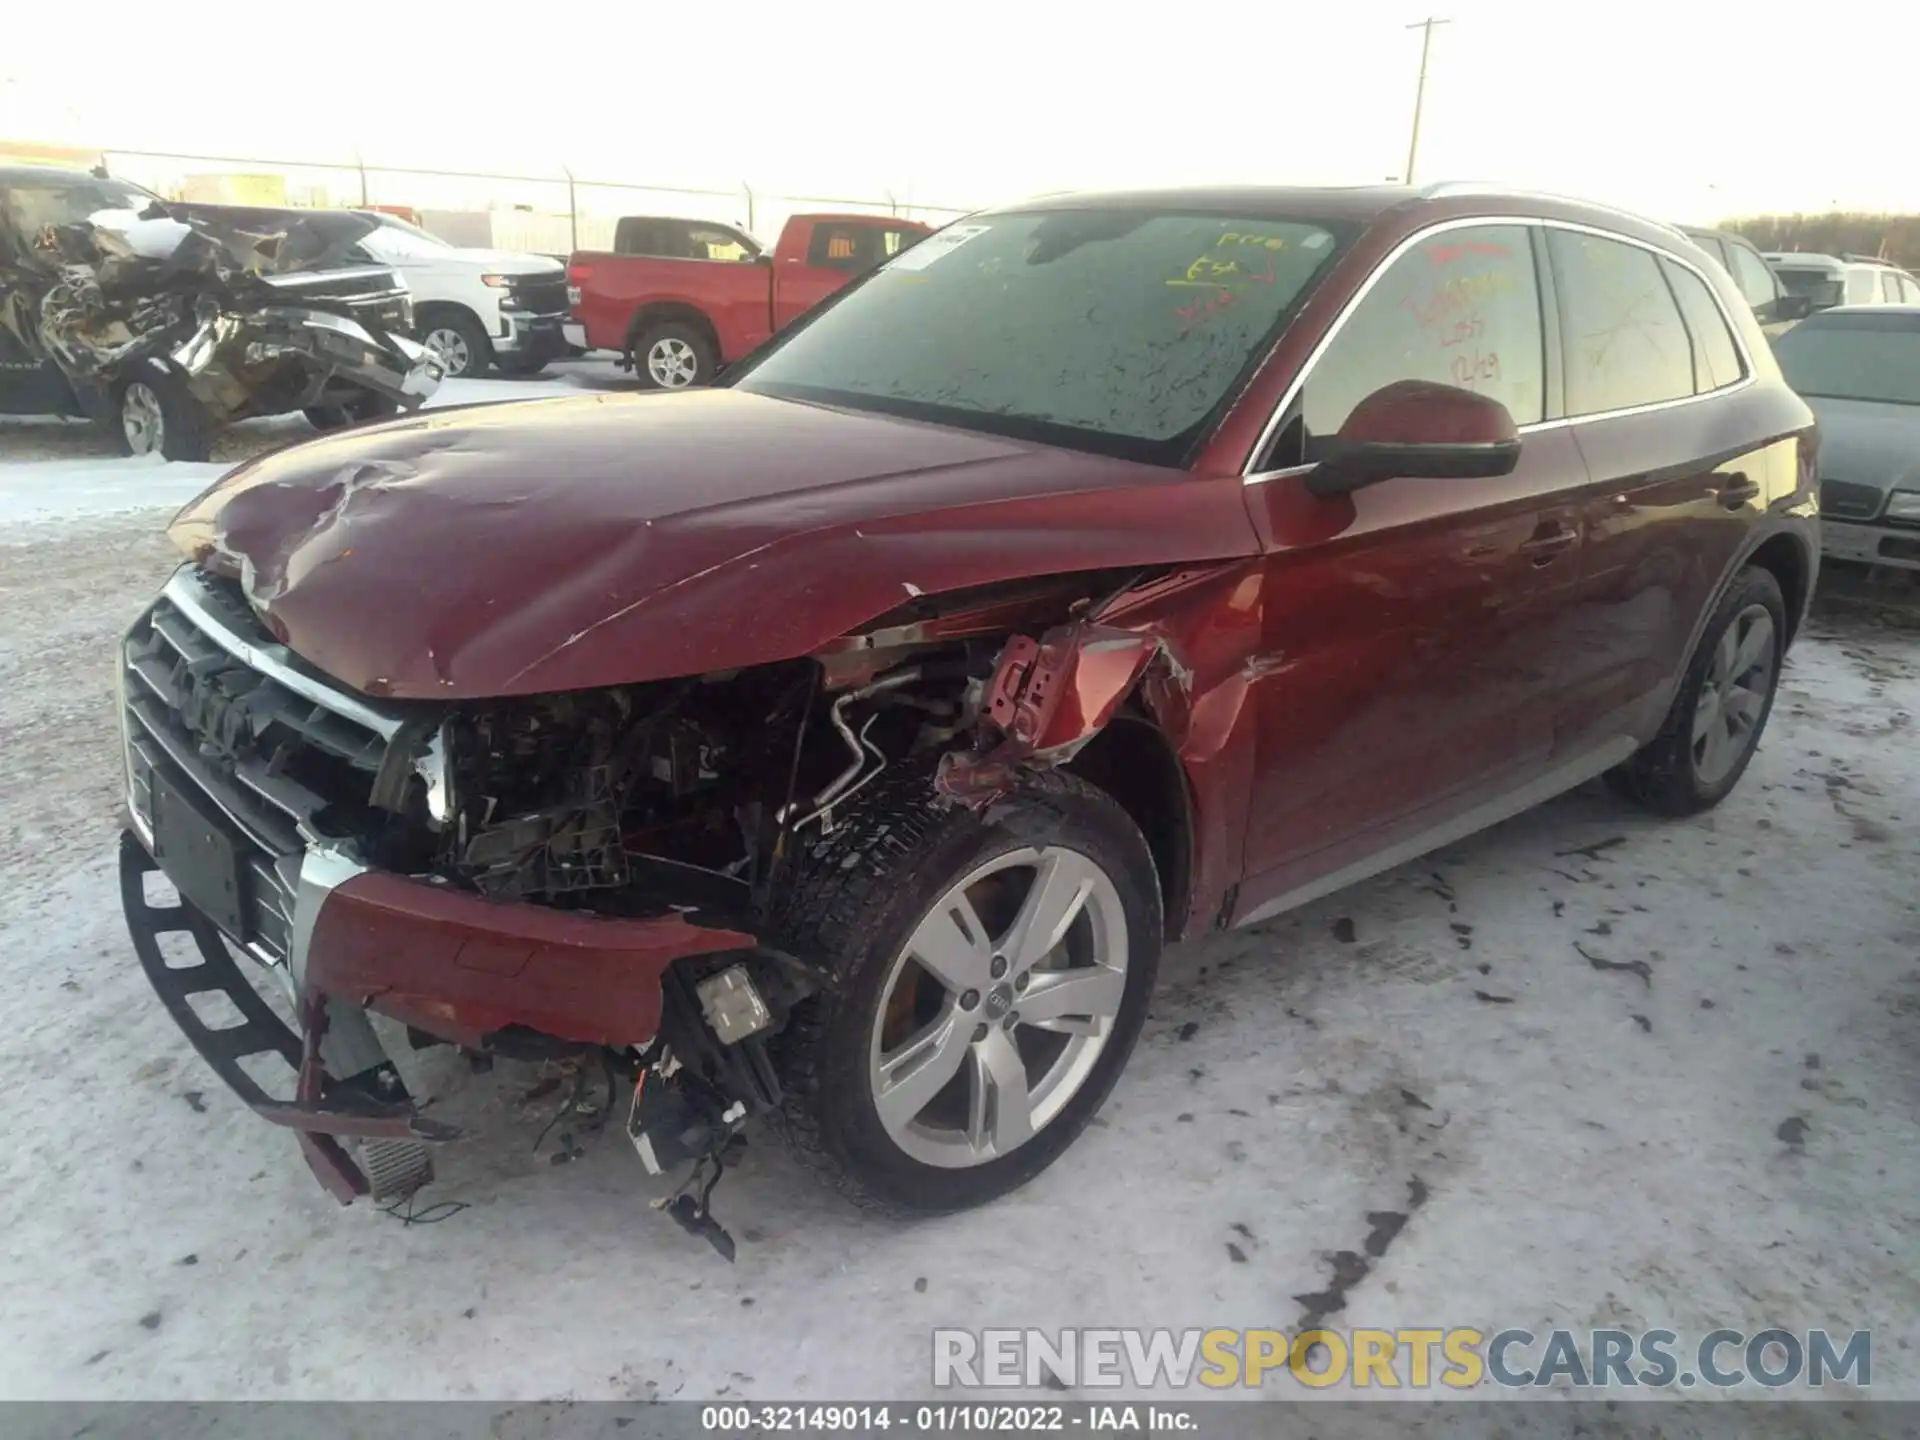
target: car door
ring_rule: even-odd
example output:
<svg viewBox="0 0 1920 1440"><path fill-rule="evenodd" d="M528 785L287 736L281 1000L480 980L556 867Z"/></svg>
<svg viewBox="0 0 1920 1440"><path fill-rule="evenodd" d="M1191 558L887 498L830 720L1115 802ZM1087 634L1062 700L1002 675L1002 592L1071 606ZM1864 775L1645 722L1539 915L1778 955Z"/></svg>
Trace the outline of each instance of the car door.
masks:
<svg viewBox="0 0 1920 1440"><path fill-rule="evenodd" d="M1783 459L1763 443L1742 445L1752 431L1739 398L1752 371L1715 287L1690 263L1628 238L1555 228L1547 233L1563 354L1565 409L1594 484L1580 516L1585 541L1579 588L1567 641L1555 743L1562 754L1582 753L1626 736L1644 739L1657 729L1672 685L1686 661L1692 631L1773 485Z"/></svg>
<svg viewBox="0 0 1920 1440"><path fill-rule="evenodd" d="M1380 848L1450 808L1460 810L1503 790L1546 761L1552 739L1555 618L1572 591L1580 562L1576 510L1568 498L1586 479L1577 447L1563 428L1525 434L1516 470L1496 479L1391 479L1334 499L1311 496L1304 479L1358 401L1395 380L1429 380L1469 388L1501 400L1521 427L1544 419L1550 383L1533 229L1525 223L1486 223L1428 230L1388 260L1311 361L1247 496L1266 543L1261 654L1254 668L1258 758L1247 836L1243 911Z"/></svg>

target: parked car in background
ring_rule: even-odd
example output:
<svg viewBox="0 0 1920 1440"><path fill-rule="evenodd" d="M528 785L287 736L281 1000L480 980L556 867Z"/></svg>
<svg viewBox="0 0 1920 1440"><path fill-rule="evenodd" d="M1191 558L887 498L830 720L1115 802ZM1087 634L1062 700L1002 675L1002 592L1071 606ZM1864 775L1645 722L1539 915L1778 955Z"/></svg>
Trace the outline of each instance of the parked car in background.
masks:
<svg viewBox="0 0 1920 1440"><path fill-rule="evenodd" d="M1841 305L1920 305L1920 280L1886 261L1859 255L1836 256L1807 252L1767 252L1764 259L1790 293L1807 297L1815 310Z"/></svg>
<svg viewBox="0 0 1920 1440"><path fill-rule="evenodd" d="M675 389L710 383L722 365L739 359L828 296L900 253L931 231L925 224L892 216L816 214L791 217L770 255L741 231L722 225L645 217L621 220L614 252L581 251L573 255L566 274L574 319L567 336L574 345L618 351L645 387Z"/></svg>
<svg viewBox="0 0 1920 1440"><path fill-rule="evenodd" d="M1809 402L1819 419L1823 549L1834 558L1920 571L1920 306L1873 306L1828 308L1775 341L1775 353L1787 381Z"/></svg>
<svg viewBox="0 0 1920 1440"><path fill-rule="evenodd" d="M551 256L451 245L396 215L375 211L326 212L201 204L176 205L176 210L243 223L287 223L288 218L330 213L356 215L371 223L348 254L355 260L383 265L404 277L412 293L416 335L438 359L448 377L480 378L496 365L504 374L536 374L548 361L566 352L562 332L567 310L564 266Z"/></svg>
<svg viewBox="0 0 1920 1440"><path fill-rule="evenodd" d="M170 533L188 558L124 642L127 806L121 894L143 969L210 1065L265 1118L289 1127L336 1194L411 1189L449 1125L415 1109L366 1012L414 1026L414 1041L615 1066L625 1125L649 1168L686 1181L669 1214L730 1252L705 1203L741 1125L775 1111L799 1156L850 1197L906 1210L952 1210L1001 1196L1054 1162L1099 1109L1142 1029L1163 942L1259 921L1460 838L1595 776L1664 816L1704 811L1732 790L1756 748L1818 567L1813 413L1784 383L1742 294L1672 228L1577 202L1441 185L1424 189L1220 189L1055 197L973 216L901 252L703 392L544 399L371 428L245 463L179 514ZM255 1003L246 1033L207 1031L189 997L252 994L238 962L289 985L305 1041ZM250 1049L284 1055L301 1074L289 1100L263 1094L241 1063ZM191 931L203 963L162 956L163 931ZM161 909L143 883L158 866L184 901Z"/></svg>
<svg viewBox="0 0 1920 1440"><path fill-rule="evenodd" d="M296 211L199 213L125 182L83 172L28 167L0 170L0 413L95 418L123 453L205 461L219 426L255 416L303 411L316 426L330 428L415 407L434 392L442 373L437 360L407 337L413 314L406 280L388 267L354 262L355 246L374 223L362 216Z"/></svg>
<svg viewBox="0 0 1920 1440"><path fill-rule="evenodd" d="M1813 306L1808 296L1789 293L1755 246L1743 237L1729 232L1687 227L1682 227L1684 233L1724 267L1766 333L1775 334L1811 313Z"/></svg>

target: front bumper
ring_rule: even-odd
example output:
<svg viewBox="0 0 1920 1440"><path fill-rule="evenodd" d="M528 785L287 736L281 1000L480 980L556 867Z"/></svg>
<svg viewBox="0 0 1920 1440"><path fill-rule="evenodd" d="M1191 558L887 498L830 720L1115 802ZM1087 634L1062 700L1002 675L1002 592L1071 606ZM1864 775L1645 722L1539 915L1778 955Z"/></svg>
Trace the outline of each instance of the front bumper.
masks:
<svg viewBox="0 0 1920 1440"><path fill-rule="evenodd" d="M565 311L546 314L531 314L515 311L502 311L502 319L505 333L492 342L497 353L533 361L549 360L565 354L567 343L563 333L567 317Z"/></svg>
<svg viewBox="0 0 1920 1440"><path fill-rule="evenodd" d="M1912 570L1920 570L1920 528L1844 521L1822 516L1822 553L1828 558Z"/></svg>
<svg viewBox="0 0 1920 1440"><path fill-rule="evenodd" d="M129 822L121 844L122 906L137 955L163 1003L211 1067L261 1117L296 1130L315 1174L344 1200L370 1187L344 1144L415 1144L456 1138L456 1132L418 1115L367 1016L378 1013L452 1043L483 1049L531 1035L581 1046L644 1045L660 1027L662 975L681 957L755 948L756 937L669 913L642 918L604 918L527 903L492 901L436 881L380 871L366 864L353 842L323 832L330 799L305 788L299 764L267 763L313 735L337 753L364 753L379 784L413 776L440 807L437 732L429 712L386 708L335 685L250 624L250 612L216 582L185 565L127 634L119 672ZM271 1097L239 1064L252 1055L278 1055L293 1072L291 1097ZM193 1007L193 995L224 993L244 1019L237 1028L211 1029ZM298 1029L281 1021L254 991L236 956L288 996ZM161 956L160 937L175 930L190 935L200 963L175 969ZM145 898L144 878L158 869L181 895L178 905L156 906ZM220 698L245 695L244 717Z"/></svg>

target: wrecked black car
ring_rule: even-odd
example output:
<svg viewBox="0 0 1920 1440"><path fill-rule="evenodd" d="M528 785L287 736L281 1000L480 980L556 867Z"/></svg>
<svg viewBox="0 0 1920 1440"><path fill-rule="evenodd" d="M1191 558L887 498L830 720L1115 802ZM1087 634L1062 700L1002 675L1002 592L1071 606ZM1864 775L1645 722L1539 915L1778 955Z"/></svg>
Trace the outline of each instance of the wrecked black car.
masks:
<svg viewBox="0 0 1920 1440"><path fill-rule="evenodd" d="M203 207L190 214L129 183L94 174L31 167L0 170L0 413L94 419L127 454L159 454L170 460L206 460L216 430L239 419L300 411L322 430L415 408L438 387L441 363L413 340L410 296L405 280L386 267L346 263L349 248L374 222L351 214L285 212L270 227Z"/></svg>

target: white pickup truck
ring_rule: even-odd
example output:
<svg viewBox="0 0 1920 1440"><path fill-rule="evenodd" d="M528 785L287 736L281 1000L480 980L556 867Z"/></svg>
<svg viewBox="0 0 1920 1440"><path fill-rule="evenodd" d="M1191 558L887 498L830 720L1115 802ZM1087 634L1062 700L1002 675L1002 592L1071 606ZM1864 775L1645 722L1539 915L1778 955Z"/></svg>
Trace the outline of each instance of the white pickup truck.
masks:
<svg viewBox="0 0 1920 1440"><path fill-rule="evenodd" d="M380 226L358 243L365 258L400 272L412 291L417 337L440 359L448 376L483 376L492 365L509 374L532 374L567 350L560 328L570 318L564 265L550 256L487 249L456 247L395 216L363 211Z"/></svg>

